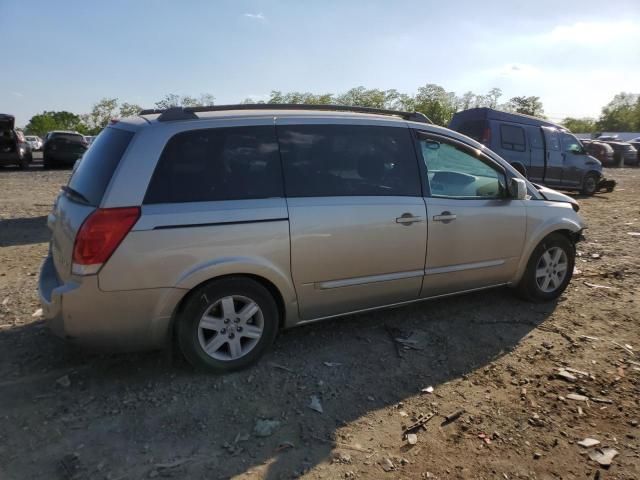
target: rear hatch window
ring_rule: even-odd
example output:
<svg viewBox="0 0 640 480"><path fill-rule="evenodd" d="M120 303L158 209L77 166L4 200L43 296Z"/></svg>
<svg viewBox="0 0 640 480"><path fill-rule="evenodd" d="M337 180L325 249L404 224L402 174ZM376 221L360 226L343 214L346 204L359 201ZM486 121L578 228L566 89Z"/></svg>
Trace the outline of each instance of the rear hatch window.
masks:
<svg viewBox="0 0 640 480"><path fill-rule="evenodd" d="M69 183L70 188L85 198L87 203L94 206L98 206L113 175L124 153L135 133L110 127L103 130L95 139L82 158Z"/></svg>

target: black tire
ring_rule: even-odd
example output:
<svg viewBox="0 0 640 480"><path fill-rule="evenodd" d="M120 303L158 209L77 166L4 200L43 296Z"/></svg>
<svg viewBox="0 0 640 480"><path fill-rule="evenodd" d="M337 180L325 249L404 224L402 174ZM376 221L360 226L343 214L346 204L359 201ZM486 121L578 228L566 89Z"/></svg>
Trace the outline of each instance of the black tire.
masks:
<svg viewBox="0 0 640 480"><path fill-rule="evenodd" d="M538 303L551 301L559 297L564 291L568 285L572 277L575 261L575 246L565 235L558 233L552 233L543 239L540 243L534 250L529 260L524 274L516 288L520 297L526 300ZM566 273L563 280L551 291L544 291L538 283L537 272L539 263L545 253L555 248L559 248L566 254Z"/></svg>
<svg viewBox="0 0 640 480"><path fill-rule="evenodd" d="M18 165L20 169L27 169L30 163L30 157L25 154L24 154L19 157L19 161Z"/></svg>
<svg viewBox="0 0 640 480"><path fill-rule="evenodd" d="M176 334L181 351L188 361L195 367L202 370L219 373L233 371L245 368L256 362L272 344L278 333L279 319L279 311L275 300L269 291L261 284L253 280L242 277L228 277L218 280L214 280L194 290L185 301L176 321ZM233 297L249 298L259 307L262 325L262 334L247 352L238 358L220 359L209 355L204 349L201 343L201 334L199 325L203 316L208 310L217 308L223 298ZM218 338L225 339L235 334L235 330L242 327L229 321L229 332L223 336L218 332L211 331L213 335L207 340ZM231 343L225 342L221 348L213 353L219 355L231 354ZM237 342L241 343L242 334L238 334ZM251 339L245 339L245 346L251 343ZM248 321L255 321L255 317Z"/></svg>
<svg viewBox="0 0 640 480"><path fill-rule="evenodd" d="M598 188L598 182L599 178L595 173L590 173L584 176L581 192L582 194L591 196L597 192Z"/></svg>

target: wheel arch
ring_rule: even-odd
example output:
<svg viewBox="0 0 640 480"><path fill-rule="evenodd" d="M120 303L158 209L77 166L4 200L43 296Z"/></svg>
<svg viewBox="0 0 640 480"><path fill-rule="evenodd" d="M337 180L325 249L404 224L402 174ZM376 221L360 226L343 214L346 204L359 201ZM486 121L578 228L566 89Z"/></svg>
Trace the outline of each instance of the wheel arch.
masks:
<svg viewBox="0 0 640 480"><path fill-rule="evenodd" d="M287 304L283 295L279 288L270 280L262 276L252 273L230 273L216 276L203 280L187 289L184 290L184 295L180 298L175 307L171 316L169 328L169 342L175 341L175 333L176 323L188 300L199 288L214 281L242 278L252 280L266 288L273 297L278 308L278 317L279 329L285 328L288 323L287 319L292 306ZM297 316L297 308L295 310Z"/></svg>
<svg viewBox="0 0 640 480"><path fill-rule="evenodd" d="M581 238L583 227L577 221L570 219L563 219L562 223L550 223L542 224L534 233L524 247L518 266L517 272L511 284L517 284L523 276L530 258L537 246L547 237L552 234L557 233L566 237L574 246Z"/></svg>

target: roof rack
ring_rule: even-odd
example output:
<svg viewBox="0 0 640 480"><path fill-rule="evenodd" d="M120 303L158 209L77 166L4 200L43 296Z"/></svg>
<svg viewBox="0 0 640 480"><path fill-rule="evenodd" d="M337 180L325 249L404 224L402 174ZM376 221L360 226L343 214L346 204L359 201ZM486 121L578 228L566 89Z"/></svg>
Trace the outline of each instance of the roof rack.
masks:
<svg viewBox="0 0 640 480"><path fill-rule="evenodd" d="M409 112L356 106L305 104L238 104L234 105L223 105L188 107L173 107L166 109L150 109L142 110L138 115L159 114L158 121L169 121L198 119L195 113L202 112L240 110L296 110L350 112L397 116L405 120L432 124L431 120L425 115L419 112Z"/></svg>

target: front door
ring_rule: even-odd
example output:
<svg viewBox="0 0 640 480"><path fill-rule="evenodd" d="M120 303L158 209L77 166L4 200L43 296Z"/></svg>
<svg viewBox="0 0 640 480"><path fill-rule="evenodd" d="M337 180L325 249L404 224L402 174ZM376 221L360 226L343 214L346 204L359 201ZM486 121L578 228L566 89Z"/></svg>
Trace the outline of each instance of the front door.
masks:
<svg viewBox="0 0 640 480"><path fill-rule="evenodd" d="M308 320L415 299L419 296L424 268L427 232L425 205L422 199L419 170L409 128L396 123L362 120L355 124L321 124L311 119L282 118L276 121L283 165L290 224L291 254L291 269L302 320Z"/></svg>
<svg viewBox="0 0 640 480"><path fill-rule="evenodd" d="M564 160L560 145L558 130L550 127L541 127L545 137L546 155L546 168L544 182L545 185L554 186L563 186L563 180Z"/></svg>
<svg viewBox="0 0 640 480"><path fill-rule="evenodd" d="M566 132L560 133L561 139L561 144L564 168L563 173L563 185L570 187L581 187L583 176L586 172L586 162L590 159L580 141L573 135Z"/></svg>
<svg viewBox="0 0 640 480"><path fill-rule="evenodd" d="M504 168L477 150L443 136L420 133L418 137L419 150L425 165L425 199L428 221L428 241L425 274L421 296L428 297L502 284L510 281L515 274L524 244L526 225L526 209L523 201L511 199L507 191L507 179Z"/></svg>

